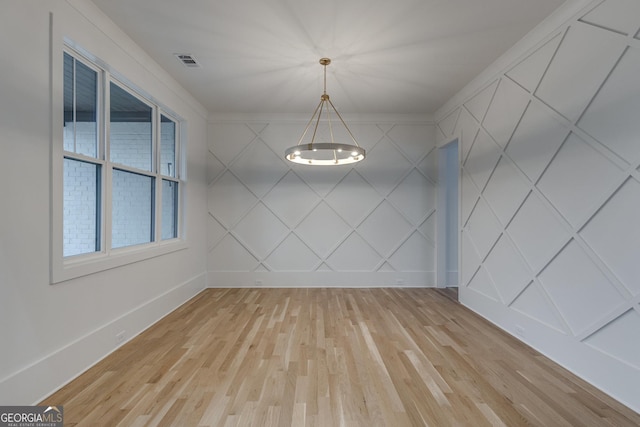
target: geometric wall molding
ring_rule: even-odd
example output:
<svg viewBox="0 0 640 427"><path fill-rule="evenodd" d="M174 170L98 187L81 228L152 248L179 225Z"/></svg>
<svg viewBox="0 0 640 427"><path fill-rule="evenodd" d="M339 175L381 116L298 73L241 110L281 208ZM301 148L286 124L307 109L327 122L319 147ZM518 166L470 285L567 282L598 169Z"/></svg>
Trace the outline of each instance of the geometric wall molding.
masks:
<svg viewBox="0 0 640 427"><path fill-rule="evenodd" d="M633 0L606 0L578 14L546 36L528 54L487 79L491 85L467 89L472 96L448 107L447 123L437 125L442 132L452 128L461 140L461 220L460 301L536 348L640 412L638 384L640 377L640 261L640 138L640 83L640 2ZM581 362L586 354L596 365ZM443 141L455 135L444 134ZM562 349L572 349L568 355Z"/></svg>
<svg viewBox="0 0 640 427"><path fill-rule="evenodd" d="M493 98L498 82L497 80L482 90L464 103L464 106L469 112L478 122L482 122Z"/></svg>
<svg viewBox="0 0 640 427"><path fill-rule="evenodd" d="M504 74L506 75L529 92L532 93L536 90L547 68L552 57L555 53L559 44L562 39L562 35L558 34L507 72Z"/></svg>
<svg viewBox="0 0 640 427"><path fill-rule="evenodd" d="M410 223L417 227L429 216L435 211L436 195L436 183L432 181L429 177L422 174L418 168L413 168L406 176L391 192L387 198L405 217Z"/></svg>
<svg viewBox="0 0 640 427"><path fill-rule="evenodd" d="M274 153L268 146L259 140L256 140L248 146L238 158L230 165L230 169L234 174L252 193L258 197L262 197L285 175L288 170L287 166L283 163L279 156ZM266 163L270 167L263 167Z"/></svg>
<svg viewBox="0 0 640 427"><path fill-rule="evenodd" d="M396 271L411 272L431 272L435 270L435 265L434 261L435 253L435 248L433 242L426 238L416 230L406 240L389 258L389 264L395 267Z"/></svg>
<svg viewBox="0 0 640 427"><path fill-rule="evenodd" d="M480 192L468 173L463 169L460 186L461 191L460 200L460 211L461 225L463 228L467 224L469 217L477 202L480 195Z"/></svg>
<svg viewBox="0 0 640 427"><path fill-rule="evenodd" d="M594 213L601 205L604 200L617 188L623 175L622 171L613 163L574 134L571 134L557 153L555 157L537 183L537 187L570 224L576 227L580 225Z"/></svg>
<svg viewBox="0 0 640 427"><path fill-rule="evenodd" d="M465 227L466 230L477 251L481 258L485 257L499 237L502 230L502 227L497 219L484 199L480 199L476 205Z"/></svg>
<svg viewBox="0 0 640 427"><path fill-rule="evenodd" d="M337 248L339 243L345 239L352 229L327 203L322 202L295 227L295 232L315 253L324 258Z"/></svg>
<svg viewBox="0 0 640 427"><path fill-rule="evenodd" d="M226 235L226 231L225 227L220 224L217 220L210 215L208 215L207 222L207 237L208 249L210 250L218 244L222 238Z"/></svg>
<svg viewBox="0 0 640 427"><path fill-rule="evenodd" d="M255 139L255 133L246 125L241 126L231 123L215 123L209 125L209 130L208 134L214 136L209 141L209 149L224 165L229 165L244 148ZM234 144L229 144L224 141L234 140Z"/></svg>
<svg viewBox="0 0 640 427"><path fill-rule="evenodd" d="M606 203L579 233L589 246L600 258L607 267L626 288L631 295L635 296L640 295L640 264L637 259L640 252L640 227L637 226L637 222L640 217L640 183L633 178L629 178L627 182ZM616 226L616 224L624 224L632 226Z"/></svg>
<svg viewBox="0 0 640 427"><path fill-rule="evenodd" d="M638 120L638 111L640 111L640 85L629 86L628 82L636 79L640 73L640 47L629 47L591 103L577 125L604 146L616 153L622 159L630 163L637 163L640 159L637 148L640 131L640 120Z"/></svg>
<svg viewBox="0 0 640 427"><path fill-rule="evenodd" d="M349 272L354 271L375 271L380 262L380 256L358 233L352 233L328 258L326 262L333 271Z"/></svg>
<svg viewBox="0 0 640 427"><path fill-rule="evenodd" d="M640 3L635 0L609 0L600 4L580 18L581 22L589 23L605 29L609 29L612 31L618 32L624 35L634 35L638 28L638 21L637 17L640 16Z"/></svg>
<svg viewBox="0 0 640 427"><path fill-rule="evenodd" d="M333 190L338 183L349 173L350 169L348 168L319 168L309 167L303 168L302 166L296 165L290 170L315 192L321 197L325 197L329 192ZM283 188L288 189L284 185Z"/></svg>
<svg viewBox="0 0 640 427"><path fill-rule="evenodd" d="M534 272L539 272L558 252L566 242L570 234L550 208L537 194L531 192L510 223L506 230L527 262Z"/></svg>
<svg viewBox="0 0 640 427"><path fill-rule="evenodd" d="M207 183L209 184L224 171L225 167L210 151L208 151L207 166Z"/></svg>
<svg viewBox="0 0 640 427"><path fill-rule="evenodd" d="M526 264L514 245L506 234L503 234L483 264L487 270L493 281L504 304L509 305L522 291L530 282L533 274Z"/></svg>
<svg viewBox="0 0 640 427"><path fill-rule="evenodd" d="M252 271L259 266L256 258L230 234L227 234L214 248L210 250L208 261L209 269L216 271Z"/></svg>
<svg viewBox="0 0 640 427"><path fill-rule="evenodd" d="M452 112L438 122L437 126L442 132L442 134L447 136L452 134L456 124L460 110L461 109L457 109Z"/></svg>
<svg viewBox="0 0 640 427"><path fill-rule="evenodd" d="M593 263L585 252L576 242L572 241L554 259L539 276L541 284L575 335L578 335L606 317L611 312L624 304L624 298L608 280L599 268Z"/></svg>
<svg viewBox="0 0 640 427"><path fill-rule="evenodd" d="M412 124L395 124L386 132L386 136L398 146L407 158L417 162L424 157L427 153L433 149L433 145L425 142L425 135L431 135L433 132L433 125L429 124L423 124L416 123Z"/></svg>
<svg viewBox="0 0 640 427"><path fill-rule="evenodd" d="M314 254L312 250L308 248L301 239L292 233L288 235L286 239L266 258L265 262L271 269L281 271L285 270L292 271L312 271L318 264L319 258Z"/></svg>
<svg viewBox="0 0 640 427"><path fill-rule="evenodd" d="M439 126L437 126L435 127L435 131L436 135L435 138L438 144L439 144L442 142L446 142L447 135L443 132Z"/></svg>
<svg viewBox="0 0 640 427"><path fill-rule="evenodd" d="M495 143L491 137L485 130L481 129L478 133L464 165L472 180L479 189L483 189L492 173L500 157L501 148Z"/></svg>
<svg viewBox="0 0 640 427"><path fill-rule="evenodd" d="M380 202L380 195L370 183L359 173L355 170L351 170L324 199L332 208L335 211L351 226L355 228L373 211ZM291 203L295 203L295 197L291 197ZM353 198L357 193L357 199Z"/></svg>
<svg viewBox="0 0 640 427"><path fill-rule="evenodd" d="M406 240L408 234L415 229L410 224L389 202L384 201L361 223L357 230L360 235L364 236L367 241L374 247L378 253L385 255L389 255L392 250L399 246L402 242Z"/></svg>
<svg viewBox="0 0 640 427"><path fill-rule="evenodd" d="M234 226L251 208L258 200L231 172L227 171L209 185L208 198L209 213L223 225L229 228Z"/></svg>
<svg viewBox="0 0 640 427"><path fill-rule="evenodd" d="M469 111L464 107L461 111L456 127L455 134L459 137L460 157L463 164L465 162L472 145L476 138L479 128L478 122L473 117Z"/></svg>
<svg viewBox="0 0 640 427"><path fill-rule="evenodd" d="M423 160L418 163L417 167L419 171L433 183L438 183L438 177L436 174L438 171L438 150L436 147L432 147L432 149L422 158Z"/></svg>
<svg viewBox="0 0 640 427"><path fill-rule="evenodd" d="M358 172L381 194L388 194L413 166L412 164L392 142L385 138L378 142L372 149L367 151L368 161L359 165Z"/></svg>
<svg viewBox="0 0 640 427"><path fill-rule="evenodd" d="M468 284L468 288L490 299L499 302L500 298L496 289L492 282L491 278L485 269L482 266L473 277Z"/></svg>
<svg viewBox="0 0 640 427"><path fill-rule="evenodd" d="M640 340L631 338L637 335L640 330L640 313L632 309L600 329L585 340L586 344L597 349L602 352L628 364L636 370L640 370Z"/></svg>
<svg viewBox="0 0 640 427"><path fill-rule="evenodd" d="M304 285L342 282L346 278L358 273L373 285L435 286L435 226L437 163L434 124L415 122L393 122L349 123L368 152L367 161L356 165L321 168L289 164L280 153L299 136L300 124L275 121L213 122L209 124L210 134L208 165L209 254L208 265L211 280L229 280L228 285L247 286L273 282L268 276L294 278ZM226 284L212 282L212 287Z"/></svg>
<svg viewBox="0 0 640 427"><path fill-rule="evenodd" d="M536 102L531 102L527 108L521 121L517 127L505 152L527 176L531 182L536 182L550 162L569 133L569 129L556 119L555 115L544 106Z"/></svg>
<svg viewBox="0 0 640 427"><path fill-rule="evenodd" d="M571 122L577 120L620 57L625 48L619 41L619 36L611 32L602 30L590 25L577 23L569 28L549 66L536 92L536 96Z"/></svg>
<svg viewBox="0 0 640 427"><path fill-rule="evenodd" d="M513 217L515 213L528 194L531 188L529 183L521 175L513 163L506 156L502 156L494 170L494 171L485 188L484 195L488 202L493 208L496 215L502 224L506 226Z"/></svg>
<svg viewBox="0 0 640 427"><path fill-rule="evenodd" d="M509 307L557 331L566 333L566 328L557 311L546 294L534 280L517 297Z"/></svg>
<svg viewBox="0 0 640 427"><path fill-rule="evenodd" d="M436 240L436 235L435 230L436 218L435 211L432 211L432 214L428 216L422 224L418 228L422 235L435 244Z"/></svg>
<svg viewBox="0 0 640 427"><path fill-rule="evenodd" d="M273 249L287 237L289 228L261 202L260 202L246 215L240 220L234 230L234 236L246 247L251 248L252 253L263 259L267 257Z"/></svg>
<svg viewBox="0 0 640 427"><path fill-rule="evenodd" d="M529 102L529 94L518 85L508 78L504 78L500 80L499 84L482 123L484 128L503 149L506 146L523 113Z"/></svg>
<svg viewBox="0 0 640 427"><path fill-rule="evenodd" d="M320 197L301 179L294 172L288 172L277 185L272 188L267 195L263 198L263 202L288 226L293 227L299 223L320 201ZM296 204L290 203L291 194L296 194Z"/></svg>
<svg viewBox="0 0 640 427"><path fill-rule="evenodd" d="M475 274L481 263L480 257L473 243L470 238L469 233L463 228L461 232L461 261L463 267L461 271L460 283L467 287L470 281ZM461 290L464 288L458 288ZM475 267L475 269L471 267Z"/></svg>

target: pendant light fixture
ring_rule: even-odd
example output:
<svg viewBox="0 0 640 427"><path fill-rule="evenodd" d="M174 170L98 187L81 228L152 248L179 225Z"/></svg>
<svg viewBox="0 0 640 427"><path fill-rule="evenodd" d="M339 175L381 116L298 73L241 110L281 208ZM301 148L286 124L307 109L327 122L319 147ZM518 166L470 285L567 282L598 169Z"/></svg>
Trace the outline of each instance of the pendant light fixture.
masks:
<svg viewBox="0 0 640 427"><path fill-rule="evenodd" d="M324 68L324 89L319 103L296 145L285 150L285 158L291 162L308 165L341 165L355 163L364 159L366 154L364 149L358 145L357 141L336 109L326 91L326 68L332 61L328 58L321 58L319 62ZM331 109L346 131L353 143L335 143L334 138L334 122ZM316 142L321 121L324 113L324 122L328 129L329 141ZM310 142L305 143L304 140L313 124L313 130Z"/></svg>

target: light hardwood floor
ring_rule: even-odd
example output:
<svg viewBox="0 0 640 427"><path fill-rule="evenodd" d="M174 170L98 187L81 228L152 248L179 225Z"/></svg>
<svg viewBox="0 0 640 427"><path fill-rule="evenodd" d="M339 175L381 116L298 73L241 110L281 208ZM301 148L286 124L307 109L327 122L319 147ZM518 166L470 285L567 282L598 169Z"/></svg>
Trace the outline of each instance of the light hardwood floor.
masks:
<svg viewBox="0 0 640 427"><path fill-rule="evenodd" d="M434 289L207 289L41 403L64 405L65 426L156 426L439 426L640 426L639 416Z"/></svg>

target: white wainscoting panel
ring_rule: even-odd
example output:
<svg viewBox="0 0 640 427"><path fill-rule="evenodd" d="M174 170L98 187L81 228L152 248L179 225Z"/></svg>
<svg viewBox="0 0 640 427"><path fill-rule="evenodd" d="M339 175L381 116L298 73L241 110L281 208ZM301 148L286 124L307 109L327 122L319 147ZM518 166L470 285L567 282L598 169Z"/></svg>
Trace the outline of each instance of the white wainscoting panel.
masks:
<svg viewBox="0 0 640 427"><path fill-rule="evenodd" d="M437 113L439 142L444 143L458 136L461 144L461 302L631 407L640 412L640 200L640 2L633 0L607 0L593 3L562 26L548 33L538 44L485 83L469 90L468 98Z"/></svg>
<svg viewBox="0 0 640 427"><path fill-rule="evenodd" d="M434 286L435 268L435 220L437 177L437 152L435 146L435 126L428 121L349 122L350 128L367 151L367 158L354 166L318 167L291 164L283 158L284 149L296 143L304 126L304 121L219 120L211 118L209 128L210 140L208 158L209 187L208 264L209 286Z"/></svg>

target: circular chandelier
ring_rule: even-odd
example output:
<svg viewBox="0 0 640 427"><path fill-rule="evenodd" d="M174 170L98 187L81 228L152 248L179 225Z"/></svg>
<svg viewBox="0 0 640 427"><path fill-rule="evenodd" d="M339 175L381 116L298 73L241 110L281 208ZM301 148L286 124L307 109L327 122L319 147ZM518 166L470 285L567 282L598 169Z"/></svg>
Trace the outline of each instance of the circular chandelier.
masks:
<svg viewBox="0 0 640 427"><path fill-rule="evenodd" d="M297 144L285 150L285 158L289 161L300 164L311 165L341 165L355 163L364 159L366 155L365 150L359 146L353 135L333 104L326 92L326 66L332 62L329 58L322 58L318 61L324 68L324 89L319 103L304 130ZM331 110L345 128L353 143L335 143L334 138L334 125ZM328 127L329 141L315 142L323 113L326 117L325 121ZM313 130L310 142L303 142L313 124Z"/></svg>

